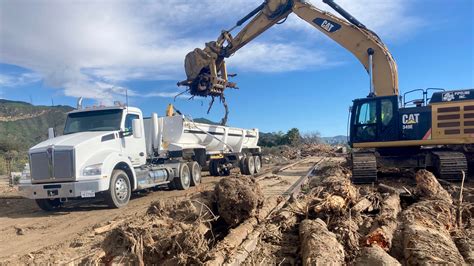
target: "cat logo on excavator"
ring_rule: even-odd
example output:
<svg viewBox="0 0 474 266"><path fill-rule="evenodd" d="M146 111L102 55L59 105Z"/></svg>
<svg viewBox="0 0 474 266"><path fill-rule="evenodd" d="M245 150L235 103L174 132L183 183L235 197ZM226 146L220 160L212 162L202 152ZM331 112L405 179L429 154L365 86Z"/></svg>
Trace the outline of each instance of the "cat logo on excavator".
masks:
<svg viewBox="0 0 474 266"><path fill-rule="evenodd" d="M342 26L330 20L319 18L317 18L312 21L326 31L330 33L332 33L340 29L341 27Z"/></svg>

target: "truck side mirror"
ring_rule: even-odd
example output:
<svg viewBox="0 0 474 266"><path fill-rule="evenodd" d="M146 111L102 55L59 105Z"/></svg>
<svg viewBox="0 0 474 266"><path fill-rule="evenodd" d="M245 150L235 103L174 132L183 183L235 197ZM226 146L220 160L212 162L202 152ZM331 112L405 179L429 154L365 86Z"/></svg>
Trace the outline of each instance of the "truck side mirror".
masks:
<svg viewBox="0 0 474 266"><path fill-rule="evenodd" d="M54 128L48 128L48 139L51 139L55 137L55 135Z"/></svg>
<svg viewBox="0 0 474 266"><path fill-rule="evenodd" d="M135 119L132 121L132 125L133 137L136 138L142 138L143 133L142 130L141 123L140 119Z"/></svg>

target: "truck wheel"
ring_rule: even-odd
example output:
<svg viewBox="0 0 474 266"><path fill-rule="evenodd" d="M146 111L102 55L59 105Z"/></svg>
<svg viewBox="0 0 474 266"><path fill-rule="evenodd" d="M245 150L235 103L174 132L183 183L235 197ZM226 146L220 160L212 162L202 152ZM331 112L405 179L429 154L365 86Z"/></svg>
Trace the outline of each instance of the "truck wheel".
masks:
<svg viewBox="0 0 474 266"><path fill-rule="evenodd" d="M56 211L60 209L62 205L60 201L60 199L37 199L35 200L39 208L40 208L44 211L51 212Z"/></svg>
<svg viewBox="0 0 474 266"><path fill-rule="evenodd" d="M110 208L120 208L125 206L128 204L131 194L131 187L129 179L127 174L122 170L114 170L111 177L109 190L105 193L105 200L107 204Z"/></svg>
<svg viewBox="0 0 474 266"><path fill-rule="evenodd" d="M197 186L201 181L201 166L196 162L194 161L187 164L190 170L191 174L191 185L193 186Z"/></svg>
<svg viewBox="0 0 474 266"><path fill-rule="evenodd" d="M242 173L245 175L252 175L255 171L255 161L253 156L248 156L243 159L242 169L243 171Z"/></svg>
<svg viewBox="0 0 474 266"><path fill-rule="evenodd" d="M175 177L174 181L174 185L177 189L181 190L185 190L189 188L191 183L191 174L190 169L186 163L181 163L179 169L179 177Z"/></svg>
<svg viewBox="0 0 474 266"><path fill-rule="evenodd" d="M257 175L260 171L262 166L260 156L258 155L256 156L254 156L255 169L255 173L257 173Z"/></svg>
<svg viewBox="0 0 474 266"><path fill-rule="evenodd" d="M240 160L239 165L240 171L242 175L246 175L245 159L247 157L242 157Z"/></svg>

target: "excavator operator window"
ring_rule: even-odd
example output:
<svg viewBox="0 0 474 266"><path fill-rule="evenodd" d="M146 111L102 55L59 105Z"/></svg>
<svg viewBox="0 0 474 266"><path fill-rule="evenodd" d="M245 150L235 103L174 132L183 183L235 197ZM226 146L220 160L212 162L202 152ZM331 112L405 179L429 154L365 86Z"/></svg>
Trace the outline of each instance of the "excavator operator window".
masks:
<svg viewBox="0 0 474 266"><path fill-rule="evenodd" d="M381 101L381 108L382 110L381 115L381 119L383 126L388 126L390 123L393 117L393 104L392 100L388 99L385 99Z"/></svg>
<svg viewBox="0 0 474 266"><path fill-rule="evenodd" d="M362 104L358 106L355 126L356 127L355 132L355 137L358 142L370 141L374 141L376 138L377 119L376 110L376 101L369 101Z"/></svg>

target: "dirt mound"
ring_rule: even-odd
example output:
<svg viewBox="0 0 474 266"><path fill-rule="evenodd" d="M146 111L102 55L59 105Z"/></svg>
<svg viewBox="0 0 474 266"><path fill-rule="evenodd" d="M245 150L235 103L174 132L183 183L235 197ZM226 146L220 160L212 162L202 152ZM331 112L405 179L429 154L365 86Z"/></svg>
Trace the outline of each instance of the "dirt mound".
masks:
<svg viewBox="0 0 474 266"><path fill-rule="evenodd" d="M185 264L202 264L207 258L207 254L213 241L210 225L210 220L206 218L214 215L209 207L196 201L187 200L178 202L170 201L159 201L151 204L146 214L142 217L132 220L113 230L107 236L102 243L102 247L106 254L101 263L110 263L150 265L153 264L168 265Z"/></svg>
<svg viewBox="0 0 474 266"><path fill-rule="evenodd" d="M247 177L240 177L238 178L226 178L221 180L215 187L215 192L217 203L217 208L221 218L231 227L235 227L245 220L258 214L258 209L263 205L264 197L259 185L252 179Z"/></svg>

